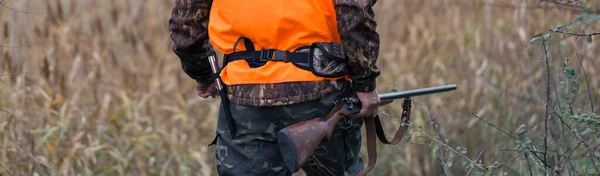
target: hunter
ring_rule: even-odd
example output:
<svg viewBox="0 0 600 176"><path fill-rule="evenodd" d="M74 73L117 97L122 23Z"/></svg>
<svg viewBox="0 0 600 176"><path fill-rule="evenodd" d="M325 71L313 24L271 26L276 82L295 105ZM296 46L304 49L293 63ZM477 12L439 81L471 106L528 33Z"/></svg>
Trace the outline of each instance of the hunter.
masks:
<svg viewBox="0 0 600 176"><path fill-rule="evenodd" d="M376 30L373 7L377 0L176 0L169 23L170 36L174 43L172 49L181 61L183 71L196 82L197 93L201 98L222 97L215 139L211 145L216 145L216 167L219 175L293 175L285 166L279 151L276 138L278 131L287 126L317 117L323 117L334 108L333 101L342 96L355 93L362 103L361 111L351 116L356 118L343 118L337 125L331 140L319 146L302 169L308 175L355 175L364 168L360 153L363 118L376 115L380 100L376 90L376 79L381 72L376 63L379 52L379 35ZM213 73L207 58L215 53L215 49L224 54L223 65L218 75ZM226 96L219 96L215 80L218 76L224 84Z"/></svg>

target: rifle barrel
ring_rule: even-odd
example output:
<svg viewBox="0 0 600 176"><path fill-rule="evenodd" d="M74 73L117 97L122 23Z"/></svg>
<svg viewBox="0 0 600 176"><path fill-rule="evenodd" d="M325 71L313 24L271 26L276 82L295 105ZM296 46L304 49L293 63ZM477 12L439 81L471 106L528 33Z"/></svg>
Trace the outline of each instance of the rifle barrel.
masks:
<svg viewBox="0 0 600 176"><path fill-rule="evenodd" d="M215 55L213 54L208 57L210 66L211 68L212 73L216 74L217 73L219 72L218 61ZM216 78L217 85L217 89L219 90L223 89L223 86L220 78Z"/></svg>
<svg viewBox="0 0 600 176"><path fill-rule="evenodd" d="M392 100L402 98L418 96L429 94L451 91L456 89L458 87L454 84L450 84L450 85L426 88L411 90L397 92L393 92L381 94L379 96L381 101Z"/></svg>

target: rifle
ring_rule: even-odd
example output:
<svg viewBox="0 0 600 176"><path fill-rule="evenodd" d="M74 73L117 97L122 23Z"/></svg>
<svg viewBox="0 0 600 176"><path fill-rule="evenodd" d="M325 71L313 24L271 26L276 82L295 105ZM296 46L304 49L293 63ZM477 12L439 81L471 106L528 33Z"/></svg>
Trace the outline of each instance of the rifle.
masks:
<svg viewBox="0 0 600 176"><path fill-rule="evenodd" d="M227 95L226 87L225 86L218 75L220 72L218 65L218 61L215 53L211 54L208 58L212 73L216 75L217 90L219 91L219 95L221 99L225 114L225 119L228 125L232 138L232 139L235 138L235 129L236 131L230 109L229 102ZM216 141L216 137L215 139L211 144L215 143Z"/></svg>
<svg viewBox="0 0 600 176"><path fill-rule="evenodd" d="M327 142L331 137L337 122L348 115L359 112L361 108L360 101L356 96L342 98L334 102L335 107L325 118L316 118L289 126L279 131L277 137L279 148L287 168L294 173L298 171L321 142ZM400 126L392 140L388 141L384 133L378 116L375 117L365 117L365 125L367 133L367 146L369 162L367 167L357 175L364 175L375 167L376 159L376 142L373 136L377 135L381 142L385 144L398 144L408 129L408 125ZM445 92L454 90L458 87L453 84L450 85L388 93L380 94L380 105L385 105L390 103L397 99L404 98L402 118L404 123L408 123L410 119L411 101L410 97Z"/></svg>

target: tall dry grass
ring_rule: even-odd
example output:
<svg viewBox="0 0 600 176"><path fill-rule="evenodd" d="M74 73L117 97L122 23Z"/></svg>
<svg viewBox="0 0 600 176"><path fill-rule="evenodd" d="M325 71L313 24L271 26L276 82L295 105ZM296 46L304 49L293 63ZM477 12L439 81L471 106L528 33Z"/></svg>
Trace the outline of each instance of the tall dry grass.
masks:
<svg viewBox="0 0 600 176"><path fill-rule="evenodd" d="M0 82L0 175L215 175L213 156L214 149L206 146L214 136L218 99L200 99L194 94L193 81L183 74L178 59L170 50L171 41L168 37L167 22L173 2L169 0L86 1L66 0L23 0L19 1L3 1L0 10ZM568 10L527 8L515 7L511 2L452 0L418 1L379 0L376 9L382 43L379 62L383 72L378 82L380 92L419 88L454 83L460 87L455 92L415 98L414 124L431 133L430 116L433 112L441 134L450 141L449 145L466 147L469 151L466 155L471 158L479 157L483 163L513 159L513 154L498 149L515 142L506 139L500 132L473 118L472 114L485 118L510 132L514 132L522 124L531 125L543 116L543 98L544 74L539 49L525 47L532 35L571 21L576 16ZM379 145L379 162L372 175L440 175L435 154L414 136L413 142L395 146ZM583 66L590 77L592 100L600 103L598 43L587 44L573 38L568 41L575 51L585 51ZM391 111L400 109L400 102L384 107L384 120L389 121L388 130L398 125ZM457 174L469 172L460 167L453 167ZM431 105L431 113L425 106Z"/></svg>

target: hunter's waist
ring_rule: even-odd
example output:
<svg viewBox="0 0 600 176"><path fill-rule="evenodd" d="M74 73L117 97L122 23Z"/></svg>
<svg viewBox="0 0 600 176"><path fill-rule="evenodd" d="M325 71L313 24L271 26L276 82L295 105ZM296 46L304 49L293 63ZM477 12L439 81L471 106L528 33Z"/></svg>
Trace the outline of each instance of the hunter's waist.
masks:
<svg viewBox="0 0 600 176"><path fill-rule="evenodd" d="M343 79L329 81L327 80L322 81L306 82L292 82L268 84L254 84L232 85L227 87L229 99L232 103L251 106L279 106L300 103L314 100L333 92L341 90L349 86L350 82Z"/></svg>

